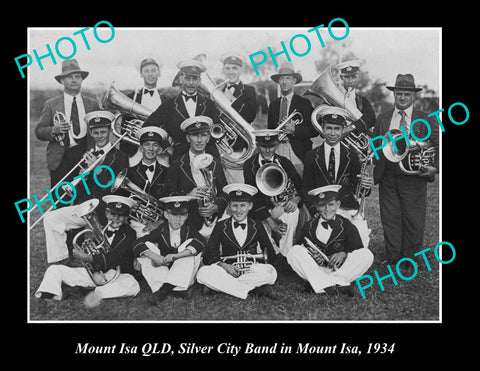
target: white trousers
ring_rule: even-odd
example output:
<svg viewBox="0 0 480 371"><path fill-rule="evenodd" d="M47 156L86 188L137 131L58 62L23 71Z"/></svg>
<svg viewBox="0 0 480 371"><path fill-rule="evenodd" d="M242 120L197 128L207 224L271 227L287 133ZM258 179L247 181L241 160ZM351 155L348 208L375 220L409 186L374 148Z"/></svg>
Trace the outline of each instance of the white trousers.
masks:
<svg viewBox="0 0 480 371"><path fill-rule="evenodd" d="M246 299L249 292L255 288L267 284L272 286L275 282L277 277L277 273L274 267L269 264L256 263L251 266L250 271L236 278L227 273L223 268L216 264L202 266L198 271L197 276L197 281L202 284L213 290L225 293L241 299Z"/></svg>
<svg viewBox="0 0 480 371"><path fill-rule="evenodd" d="M202 259L202 254L196 254L198 255L181 258L173 262L173 263L170 267L164 266L154 267L151 260L146 257L138 257L137 261L140 267L141 272L152 291L155 292L159 290L165 282L175 286L174 291L186 291L195 281L195 277Z"/></svg>
<svg viewBox="0 0 480 371"><path fill-rule="evenodd" d="M58 264L49 266L46 271L43 279L35 294L38 299L42 292L53 294L55 300L62 300L62 283L72 287L76 286L87 287L95 287L95 292L101 299L135 296L139 293L140 287L138 283L132 275L125 273L121 273L114 281L102 286L96 286L90 277L86 269L82 267L76 267L74 268ZM113 268L105 273L107 280L114 276L116 272Z"/></svg>
<svg viewBox="0 0 480 371"><path fill-rule="evenodd" d="M278 219L283 222L287 225L287 230L285 234L281 238L279 241L278 246L272 241L276 252L286 256L293 244L298 223L299 219L299 209L297 208L294 212L290 213L283 213ZM267 222L262 222L269 236L272 236L272 231Z"/></svg>
<svg viewBox="0 0 480 371"><path fill-rule="evenodd" d="M67 231L86 226L86 222L83 218L76 216L78 205L68 206L53 210L45 214L44 219L44 227L46 243L47 257L47 262L52 263L60 261L69 257L68 250L66 242L67 238Z"/></svg>
<svg viewBox="0 0 480 371"><path fill-rule="evenodd" d="M320 293L324 292L324 288L335 285L348 286L351 282L365 273L373 263L374 257L371 251L366 248L357 249L352 252L347 254L347 257L342 266L333 272L330 268L320 267L310 255L305 247L301 245L294 245L287 256L287 261L295 272L302 278L308 281L316 293Z"/></svg>
<svg viewBox="0 0 480 371"><path fill-rule="evenodd" d="M363 246L367 249L369 245L371 229L369 229L367 223L366 219L357 214L357 210L349 210L340 208L337 210L337 214L342 216L348 219L357 229L360 235L362 242Z"/></svg>

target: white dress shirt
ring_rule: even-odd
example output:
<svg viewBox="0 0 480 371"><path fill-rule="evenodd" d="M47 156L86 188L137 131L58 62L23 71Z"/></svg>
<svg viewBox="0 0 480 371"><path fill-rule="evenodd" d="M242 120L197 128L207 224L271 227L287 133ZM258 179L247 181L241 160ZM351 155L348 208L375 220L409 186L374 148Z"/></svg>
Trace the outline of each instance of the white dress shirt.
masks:
<svg viewBox="0 0 480 371"><path fill-rule="evenodd" d="M205 179L202 174L200 170L196 169L192 164L193 164L193 160L196 156L193 152L189 151L190 163L191 170L193 179L198 187L205 187L206 185Z"/></svg>
<svg viewBox="0 0 480 371"><path fill-rule="evenodd" d="M320 241L325 244L327 243L329 239L332 232L332 228L328 225L326 229L322 224L322 222L327 220L325 220L321 216L316 230L316 235L319 241Z"/></svg>
<svg viewBox="0 0 480 371"><path fill-rule="evenodd" d="M70 147L77 145L76 139L80 139L84 137L87 133L87 125L84 120L85 110L81 94L75 95L78 110L78 114L80 130L79 134L75 135L73 131L73 127L71 127L68 134L70 141ZM64 93L64 102L66 122L70 122L71 118L71 112L73 101L74 96Z"/></svg>
<svg viewBox="0 0 480 371"><path fill-rule="evenodd" d="M399 109L395 107L390 124L389 130L396 129L400 130L400 121L402 117L400 113L399 114ZM411 123L412 117L413 105L412 105L403 111L406 113L405 117L407 128L407 133Z"/></svg>
<svg viewBox="0 0 480 371"><path fill-rule="evenodd" d="M142 97L141 102L142 105L148 108L153 111L157 109L160 105L162 103L160 95L157 88L149 89L151 88L143 87L141 90ZM152 91L153 91L153 95L149 94L150 93L145 93L145 90Z"/></svg>
<svg viewBox="0 0 480 371"><path fill-rule="evenodd" d="M151 164L146 164L142 158L141 164L145 166L149 166L153 165L153 170L151 171L147 169L145 172L149 182L152 183L153 177L155 171L155 167L156 161Z"/></svg>
<svg viewBox="0 0 480 371"><path fill-rule="evenodd" d="M198 92L196 95L196 99L194 102L192 99L188 99L188 101L187 102L183 93L182 94L182 98L186 108L187 112L189 115L189 117L194 117L195 115L198 97Z"/></svg>
<svg viewBox="0 0 480 371"><path fill-rule="evenodd" d="M246 240L248 231L248 224L246 219L238 223L245 224L245 228L239 227L235 228L234 225L235 220L236 219L232 218L232 227L234 235L239 245L239 246L243 246Z"/></svg>

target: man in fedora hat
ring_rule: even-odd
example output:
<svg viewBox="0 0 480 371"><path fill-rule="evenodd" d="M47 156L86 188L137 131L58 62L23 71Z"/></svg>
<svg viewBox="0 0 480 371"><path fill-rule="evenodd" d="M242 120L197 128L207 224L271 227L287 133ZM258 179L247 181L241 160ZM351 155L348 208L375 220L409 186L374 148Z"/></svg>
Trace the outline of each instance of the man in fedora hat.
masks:
<svg viewBox="0 0 480 371"><path fill-rule="evenodd" d="M434 125L432 119L425 113L414 108L415 94L423 89L416 87L413 74L398 74L394 86L387 86L394 94L394 108L380 114L377 118L372 136L386 135L388 130L404 128L404 132L409 133L411 123L418 118L425 120L430 123L431 132L430 140L436 151L435 162L433 166L427 166L424 173L417 175L408 175L402 172L398 164L387 160L381 151L379 154L380 158L376 160L373 174L375 184L379 184L379 194L380 214L384 233L386 256L387 263L394 264L403 257L407 257L422 249L426 212L427 181L434 181L434 174L438 172L438 125ZM428 132L426 125L420 123L411 127L417 138L425 138ZM396 144L400 146L400 139Z"/></svg>
<svg viewBox="0 0 480 371"><path fill-rule="evenodd" d="M318 134L314 129L311 123L311 114L313 110L311 102L307 99L298 95L294 91L294 86L302 81L302 75L294 71L292 63L283 63L279 68L277 73L272 75L271 79L279 85L280 89L280 97L272 101L268 108L267 129L275 129L281 123L296 109L300 116L294 117L282 130L287 134L277 150L277 153L286 157L293 163L300 175L303 175L303 163L306 153L312 149L312 143L310 139ZM300 124L296 125L292 122L300 117L304 120Z"/></svg>
<svg viewBox="0 0 480 371"><path fill-rule="evenodd" d="M47 158L47 166L50 173L51 185L52 187L62 179L81 158L87 147L93 140L89 134L84 118L87 113L98 110L99 106L95 100L81 93L81 86L84 79L88 76L89 72L82 70L75 58L62 61L62 73L54 77L63 87L64 91L62 95L49 99L45 103L35 130L36 137L40 140L48 142L46 154ZM54 123L54 116L58 111L65 116L65 122Z"/></svg>

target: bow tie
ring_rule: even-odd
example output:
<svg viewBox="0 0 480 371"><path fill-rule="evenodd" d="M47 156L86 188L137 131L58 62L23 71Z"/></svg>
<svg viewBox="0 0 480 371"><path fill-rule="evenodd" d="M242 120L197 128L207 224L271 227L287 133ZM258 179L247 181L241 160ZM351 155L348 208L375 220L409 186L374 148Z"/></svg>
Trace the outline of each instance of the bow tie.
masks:
<svg viewBox="0 0 480 371"><path fill-rule="evenodd" d="M231 89L232 88L236 89L238 85L239 84L231 84L227 86L227 89Z"/></svg>
<svg viewBox="0 0 480 371"><path fill-rule="evenodd" d="M273 163L273 160L261 160L261 165L270 164L268 163Z"/></svg>
<svg viewBox="0 0 480 371"><path fill-rule="evenodd" d="M185 102L188 102L189 99L191 99L195 102L196 102L197 94L190 95L184 94L182 94L185 99Z"/></svg>
<svg viewBox="0 0 480 371"><path fill-rule="evenodd" d="M333 229L334 224L334 220L332 219L333 220L323 221L321 223L322 225L326 230L328 226Z"/></svg>
<svg viewBox="0 0 480 371"><path fill-rule="evenodd" d="M118 232L118 229L110 230L112 229L107 229L105 232L106 236L110 238L111 237L116 233Z"/></svg>
<svg viewBox="0 0 480 371"><path fill-rule="evenodd" d="M241 223L234 221L234 227L235 229L239 227L243 228L242 229L243 231L246 227L246 223Z"/></svg>
<svg viewBox="0 0 480 371"><path fill-rule="evenodd" d="M103 155L105 152L102 150L97 150L99 151L94 151L92 154L95 156Z"/></svg>
<svg viewBox="0 0 480 371"><path fill-rule="evenodd" d="M145 88L143 93L146 94L150 94L150 96L153 96L154 92L154 90L147 89Z"/></svg>
<svg viewBox="0 0 480 371"><path fill-rule="evenodd" d="M151 172L155 171L154 170L154 166L153 164L151 165L147 165L143 164L141 165L142 169L142 170L147 171L147 170Z"/></svg>

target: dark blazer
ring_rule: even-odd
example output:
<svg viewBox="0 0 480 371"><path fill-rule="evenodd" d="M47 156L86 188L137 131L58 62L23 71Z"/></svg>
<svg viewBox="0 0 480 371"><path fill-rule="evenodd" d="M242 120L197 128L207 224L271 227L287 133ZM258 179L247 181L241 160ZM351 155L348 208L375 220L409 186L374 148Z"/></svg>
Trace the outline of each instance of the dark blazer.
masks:
<svg viewBox="0 0 480 371"><path fill-rule="evenodd" d="M413 109L412 114L412 123L415 119L420 118L425 120L429 123L431 130L431 134L429 138L430 141L435 148L435 162L433 166L439 169L439 138L438 123L434 122L434 118L430 117L425 113L419 110ZM389 110L389 111L382 113L377 117L376 124L374 128L372 138L382 135L388 137L387 133L389 130L391 120L393 115L394 109ZM374 156L374 163L375 165L373 173L375 185L379 182L384 173L387 161L381 150L377 152L379 159L378 161ZM428 131L427 127L421 121L413 125L413 131L418 138L423 138L427 135ZM425 179L428 181L432 181L435 179ZM379 144L376 140L374 144Z"/></svg>
<svg viewBox="0 0 480 371"><path fill-rule="evenodd" d="M247 85L240 81L237 85L232 95L236 98L231 105L248 123L252 123L256 117L257 109L256 92L254 86ZM225 85L222 91L226 91L227 85Z"/></svg>
<svg viewBox="0 0 480 371"><path fill-rule="evenodd" d="M197 186L192 176L189 156L188 152L182 155L170 165L167 172L166 179L167 179L165 193L170 196L177 195L185 195ZM227 184L223 168L219 159L214 157L214 160L211 166L213 171L213 182L216 188L217 196L215 203L218 205L218 216L221 217L227 205L227 197L223 191L223 187ZM189 222L196 227L201 228L204 219L199 215L197 202L196 201L191 204L189 215Z"/></svg>
<svg viewBox="0 0 480 371"><path fill-rule="evenodd" d="M334 182L330 180L325 162L324 143L309 152L306 156L304 164L303 181L303 194L304 200L311 213L316 213L314 209L314 203L312 197L307 194L311 190L320 187L333 184L338 184L342 185L342 195L354 194L359 180L357 176L360 172L361 166L358 156L355 151L349 149L341 143L340 148L340 162L336 178Z"/></svg>
<svg viewBox="0 0 480 371"><path fill-rule="evenodd" d="M189 144L186 139L185 133L180 128L181 123L189 117L180 92L175 98L164 101L148 118L144 123L144 127L149 126L157 126L162 128L167 131L173 142L173 154L170 161L172 161L178 158L189 149ZM201 94L198 94L195 116L201 115L211 117L214 123L220 122L218 118L219 113L214 102ZM220 156L214 140L211 138L207 146L206 151L219 159Z"/></svg>
<svg viewBox="0 0 480 371"><path fill-rule="evenodd" d="M276 254L272 244L262 223L247 217L247 237L243 246L239 245L233 232L232 221L231 217L218 222L213 229L203 256L203 263L209 265L220 261L220 257L236 255L238 251L248 252L252 254L257 254L257 246L260 246L261 251L267 250L268 259L271 264L275 260Z"/></svg>
<svg viewBox="0 0 480 371"><path fill-rule="evenodd" d="M171 246L170 239L170 232L168 223L162 223L159 227L148 234L141 237L136 240L133 245L133 253L135 257L140 256L144 251L149 250L145 243L150 242L157 244L162 256L177 253L177 249ZM193 229L186 223L181 227L180 234L181 244L188 239L193 238L191 245L196 250L197 254L201 253L204 249L206 244L204 237L197 231Z"/></svg>
<svg viewBox="0 0 480 371"><path fill-rule="evenodd" d="M67 134L65 137L64 146L61 146L52 135L53 122L53 118L57 110L65 114L64 99L64 94L47 100L44 105L38 122L35 129L36 138L42 141L48 141L46 154L48 170L52 171L56 169L61 162L66 149L69 145L69 139ZM99 110L99 105L95 100L81 93L81 95L86 113L93 111ZM93 143L93 139L87 130L87 139L80 144L85 148L89 146Z"/></svg>
<svg viewBox="0 0 480 371"><path fill-rule="evenodd" d="M259 220L263 220L271 216L268 210L274 207L273 203L271 201L271 197L265 195L258 191L253 197L254 205L252 212L252 218ZM297 191L298 196L303 200L302 187L302 179L289 159L276 153L274 156L274 161L284 169L287 175L288 179L291 179ZM244 182L258 188L256 182L256 175L260 167L259 161L258 159L260 155L259 152L245 161L243 168ZM297 206L302 207L303 203L301 200Z"/></svg>
<svg viewBox="0 0 480 371"><path fill-rule="evenodd" d="M376 119L376 115L374 110L369 100L364 96L357 93L355 98L357 107L363 114L361 118L351 123L355 125L356 129L354 132L361 132L369 134L369 130L375 126Z"/></svg>
<svg viewBox="0 0 480 371"><path fill-rule="evenodd" d="M149 194L157 199L168 195L165 192L165 186L166 176L168 168L162 165L158 161L155 165L155 169L151 183L149 182L147 177L141 166L141 162L133 167L128 168L127 177L130 180L136 185Z"/></svg>
<svg viewBox="0 0 480 371"><path fill-rule="evenodd" d="M316 231L321 217L317 216L306 223L302 229L303 237L306 237L318 247L319 247L322 252L328 256L338 252L344 252L348 253L358 249L363 248L362 240L356 227L347 219L337 214L335 218L332 232L326 244L322 243L316 236Z"/></svg>
<svg viewBox="0 0 480 371"><path fill-rule="evenodd" d="M303 122L296 126L294 134L288 136L292 149L298 158L303 162L308 151L312 149L312 143L310 138L317 136L318 132L313 127L311 121L311 116L313 109L311 102L306 98L300 96L294 93L293 95L288 114L291 114L295 109L300 112L303 118ZM279 125L280 111L280 105L281 99L280 97L271 102L268 111L267 125L268 129L274 129Z"/></svg>
<svg viewBox="0 0 480 371"><path fill-rule="evenodd" d="M106 253L101 253L93 256L93 266L96 271L101 271L105 272L112 268L115 268L120 265L120 271L123 273L133 273L133 256L132 245L136 237L135 231L127 224L123 224L118 230L115 235L112 242L110 251Z"/></svg>

